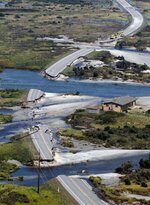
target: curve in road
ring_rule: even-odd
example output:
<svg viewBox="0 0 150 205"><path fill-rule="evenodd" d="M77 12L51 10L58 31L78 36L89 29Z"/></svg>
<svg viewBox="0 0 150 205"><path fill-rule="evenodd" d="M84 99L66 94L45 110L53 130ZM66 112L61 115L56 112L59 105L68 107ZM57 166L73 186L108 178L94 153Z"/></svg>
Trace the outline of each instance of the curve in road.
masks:
<svg viewBox="0 0 150 205"><path fill-rule="evenodd" d="M80 57L83 56L85 56L90 53L94 50L94 48L92 49L93 48L87 49L88 48L85 48L81 49L69 55L58 61L54 64L49 67L45 70L45 75L50 77L55 78L68 66L75 60Z"/></svg>
<svg viewBox="0 0 150 205"><path fill-rule="evenodd" d="M71 54L60 60L46 69L44 72L44 75L49 78L55 78L69 65L78 58L82 56L85 56L95 50L95 46L94 46L90 48L89 49L87 44L87 48L83 48ZM116 0L116 2L122 6L132 17L132 21L130 25L123 31L123 36L127 36L131 35L135 33L140 29L142 25L144 20L143 17L140 12L139 12L132 6L126 1L124 0ZM118 36L114 41L121 39L123 37ZM106 41L109 42L110 40L110 39ZM90 47L90 44L89 45Z"/></svg>
<svg viewBox="0 0 150 205"><path fill-rule="evenodd" d="M138 11L126 1L124 0L116 0L118 4L120 4L132 17L132 21L130 25L124 30L122 31L124 35L125 36L129 36L134 34L142 27L144 20L144 19L141 13Z"/></svg>

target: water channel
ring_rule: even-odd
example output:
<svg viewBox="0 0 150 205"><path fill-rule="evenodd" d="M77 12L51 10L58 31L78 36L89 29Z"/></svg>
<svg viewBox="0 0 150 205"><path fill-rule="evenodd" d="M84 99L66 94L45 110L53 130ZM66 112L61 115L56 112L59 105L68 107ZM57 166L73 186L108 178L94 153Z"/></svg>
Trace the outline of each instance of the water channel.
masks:
<svg viewBox="0 0 150 205"><path fill-rule="evenodd" d="M50 92L55 93L55 92L60 93L74 92L79 91L81 95L86 95L104 97L108 98L118 96L124 96L128 95L133 96L150 96L150 86L137 84L116 83L106 82L82 82L77 79L70 79L69 82L63 81L49 81L48 79L41 77L41 76L38 72L21 70L9 69L5 69L4 72L0 73L0 88L5 89L28 89L32 88L41 89L46 92Z"/></svg>

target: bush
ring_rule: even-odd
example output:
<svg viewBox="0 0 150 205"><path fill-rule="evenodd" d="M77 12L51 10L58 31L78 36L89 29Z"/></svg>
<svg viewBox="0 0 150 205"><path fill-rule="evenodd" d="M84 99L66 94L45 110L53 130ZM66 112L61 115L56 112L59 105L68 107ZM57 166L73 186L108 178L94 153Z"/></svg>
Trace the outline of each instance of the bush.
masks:
<svg viewBox="0 0 150 205"><path fill-rule="evenodd" d="M95 187L99 187L99 186L101 183L102 179L99 177L90 176L89 179L94 185Z"/></svg>
<svg viewBox="0 0 150 205"><path fill-rule="evenodd" d="M119 113L111 111L107 112L106 112L99 114L98 118L98 122L101 124L111 124L115 123L117 118L120 117L125 116L125 114L123 113Z"/></svg>
<svg viewBox="0 0 150 205"><path fill-rule="evenodd" d="M109 131L110 130L110 126L106 126L104 129L104 131Z"/></svg>
<svg viewBox="0 0 150 205"><path fill-rule="evenodd" d="M150 128L150 124L149 124L144 127L149 129Z"/></svg>
<svg viewBox="0 0 150 205"><path fill-rule="evenodd" d="M125 185L131 185L130 179L129 178L126 178L124 179Z"/></svg>
<svg viewBox="0 0 150 205"><path fill-rule="evenodd" d="M145 112L148 114L150 114L150 109Z"/></svg>
<svg viewBox="0 0 150 205"><path fill-rule="evenodd" d="M147 183L144 181L142 181L141 184L141 186L146 188L147 187L148 187Z"/></svg>
<svg viewBox="0 0 150 205"><path fill-rule="evenodd" d="M116 168L116 172L122 174L126 174L131 173L132 163L129 161L126 162L121 165L121 167Z"/></svg>
<svg viewBox="0 0 150 205"><path fill-rule="evenodd" d="M150 169L150 158L148 159L143 160L145 159L141 159L139 163L140 167L141 168Z"/></svg>
<svg viewBox="0 0 150 205"><path fill-rule="evenodd" d="M13 116L11 115L6 115L0 114L0 124L12 122Z"/></svg>
<svg viewBox="0 0 150 205"><path fill-rule="evenodd" d="M2 197L0 200L1 203L6 203L8 205L13 205L17 203L17 202L24 203L30 203L30 201L26 195L25 194L21 194L14 191L10 192L9 191L8 195Z"/></svg>

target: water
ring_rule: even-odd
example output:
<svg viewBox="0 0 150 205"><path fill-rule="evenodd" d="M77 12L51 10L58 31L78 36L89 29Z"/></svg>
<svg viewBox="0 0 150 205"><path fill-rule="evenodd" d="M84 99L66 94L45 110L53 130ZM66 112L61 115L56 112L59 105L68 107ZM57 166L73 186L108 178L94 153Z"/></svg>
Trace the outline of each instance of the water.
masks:
<svg viewBox="0 0 150 205"><path fill-rule="evenodd" d="M122 164L122 163L130 160L132 163L134 168L137 168L138 166L139 160L142 158L147 158L148 156L148 154L144 154L146 155L133 156L127 157L125 156L121 158L112 159L110 160L92 161L87 163L85 162L79 164L69 165L65 165L56 167L48 168L44 168L42 169L40 174L41 176L40 183L42 184L47 182L47 181L60 175L65 175L69 176L70 175L78 175L76 174L82 175L81 171L83 170L87 170L89 172L87 173L88 175L99 174L115 172L113 171ZM16 181L15 183L20 184L18 185L32 186L36 186L37 184L37 169L29 167L30 168L24 167L17 171L11 176L15 177L20 176L24 176L24 181ZM109 163L109 167L108 165Z"/></svg>
<svg viewBox="0 0 150 205"><path fill-rule="evenodd" d="M39 73L31 71L17 70L11 69L7 69L2 73L0 73L0 88L5 89L28 89L33 88L42 89L43 91L55 93L55 92L59 93L74 92L78 91L82 94L94 96L109 97L128 95L135 96L150 96L150 86L134 85L124 84L104 83L99 83L95 82L91 83L87 82L85 83L73 79L69 82L61 81L50 81L45 78L42 78ZM91 174L106 173L113 172L116 167L120 166L124 161L131 160L133 161L135 166L137 166L139 159L143 156L135 156L133 157L127 157L111 160L84 163L72 165L67 165L58 167L48 168L42 169L41 174L41 183L45 183L48 180L62 174L68 175L81 173L81 169L88 169L89 173ZM24 182L16 181L12 182L20 185L33 186L37 185L37 170L33 168L27 167L23 167L11 175L15 177L20 176L24 176ZM5 126L3 132L1 129L1 137L5 135L12 135L14 130L15 129L19 129L20 122L14 122ZM27 127L29 122L21 122L23 126ZM7 111L2 109L1 112L8 112ZM3 141L7 142L7 139L3 138Z"/></svg>
<svg viewBox="0 0 150 205"><path fill-rule="evenodd" d="M14 110L10 109L0 109L0 114L5 114L3 115L8 114L13 114L14 112Z"/></svg>
<svg viewBox="0 0 150 205"><path fill-rule="evenodd" d="M133 84L127 84L123 83L121 84L117 83L117 85L113 83L104 83L92 82L94 83L88 82L81 82L78 80L72 80L68 82L62 81L51 81L45 78L41 77L41 76L38 72L21 70L9 69L5 69L4 72L0 73L0 88L5 89L29 89L31 88L42 89L43 91L55 93L60 93L75 92L79 90L80 94L94 96L107 97L124 96L128 95L133 96L149 96L150 94L150 86L146 86Z"/></svg>
<svg viewBox="0 0 150 205"><path fill-rule="evenodd" d="M0 2L0 8L4 8L8 3L9 2Z"/></svg>

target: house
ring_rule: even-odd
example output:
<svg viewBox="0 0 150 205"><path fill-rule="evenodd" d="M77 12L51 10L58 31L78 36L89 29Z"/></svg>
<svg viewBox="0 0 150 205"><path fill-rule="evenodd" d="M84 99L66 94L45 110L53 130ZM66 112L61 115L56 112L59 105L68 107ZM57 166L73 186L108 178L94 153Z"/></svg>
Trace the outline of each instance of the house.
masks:
<svg viewBox="0 0 150 205"><path fill-rule="evenodd" d="M123 97L118 97L108 101L103 102L102 105L102 110L105 111L110 111L121 112L125 112L131 107L136 105L136 98L134 97L127 96Z"/></svg>

